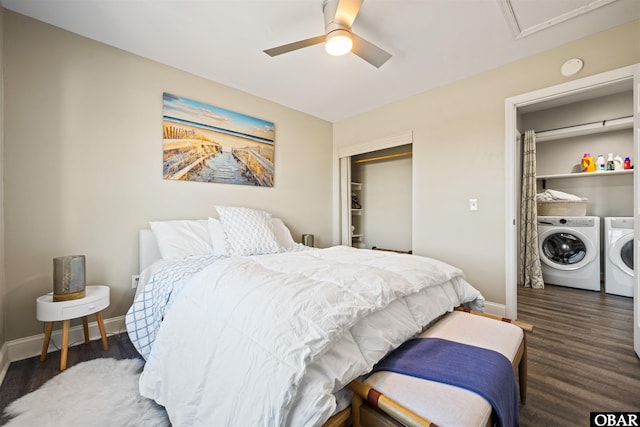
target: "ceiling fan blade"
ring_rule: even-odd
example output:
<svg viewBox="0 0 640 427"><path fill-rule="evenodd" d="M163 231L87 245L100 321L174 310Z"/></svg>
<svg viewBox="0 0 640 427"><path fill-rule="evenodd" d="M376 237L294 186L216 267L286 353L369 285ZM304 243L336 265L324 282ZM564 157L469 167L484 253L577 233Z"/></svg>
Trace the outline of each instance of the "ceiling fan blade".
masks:
<svg viewBox="0 0 640 427"><path fill-rule="evenodd" d="M311 38L268 49L263 51L265 53L272 57L293 51L307 47L322 43L325 41L325 35L322 35Z"/></svg>
<svg viewBox="0 0 640 427"><path fill-rule="evenodd" d="M340 24L345 25L349 28L351 28L356 17L361 7L364 0L339 0L336 10L334 20Z"/></svg>
<svg viewBox="0 0 640 427"><path fill-rule="evenodd" d="M382 49L362 38L352 33L352 39L353 43L352 52L372 65L378 68L384 64L392 55Z"/></svg>

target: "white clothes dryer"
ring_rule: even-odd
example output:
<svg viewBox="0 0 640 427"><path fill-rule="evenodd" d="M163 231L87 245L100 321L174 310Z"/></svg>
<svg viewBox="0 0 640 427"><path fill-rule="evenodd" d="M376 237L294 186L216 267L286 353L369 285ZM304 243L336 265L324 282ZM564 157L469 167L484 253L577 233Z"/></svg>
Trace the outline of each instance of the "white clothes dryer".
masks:
<svg viewBox="0 0 640 427"><path fill-rule="evenodd" d="M606 293L629 297L633 297L634 289L634 265L633 261L634 229L634 222L632 217L604 217L605 259L605 289Z"/></svg>
<svg viewBox="0 0 640 427"><path fill-rule="evenodd" d="M600 263L600 218L591 216L575 217L540 216L537 223L539 244L539 253L543 278L545 283L576 288L600 291L601 286Z"/></svg>

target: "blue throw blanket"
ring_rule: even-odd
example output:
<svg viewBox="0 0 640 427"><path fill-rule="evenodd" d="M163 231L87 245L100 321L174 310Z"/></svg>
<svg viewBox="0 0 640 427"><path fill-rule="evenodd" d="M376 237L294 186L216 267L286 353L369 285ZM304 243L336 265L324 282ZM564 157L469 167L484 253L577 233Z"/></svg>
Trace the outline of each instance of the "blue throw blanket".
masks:
<svg viewBox="0 0 640 427"><path fill-rule="evenodd" d="M467 389L484 397L491 405L497 416L498 425L502 427L517 427L519 423L518 398L512 364L504 355L491 350L437 338L419 338L409 340L374 366L373 372L388 371L443 383Z"/></svg>

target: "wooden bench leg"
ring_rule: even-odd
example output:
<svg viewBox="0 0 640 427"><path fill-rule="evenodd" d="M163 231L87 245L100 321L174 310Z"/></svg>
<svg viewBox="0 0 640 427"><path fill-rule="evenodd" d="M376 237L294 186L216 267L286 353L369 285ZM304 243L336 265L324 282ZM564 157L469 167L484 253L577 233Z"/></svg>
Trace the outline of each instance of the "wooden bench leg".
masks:
<svg viewBox="0 0 640 427"><path fill-rule="evenodd" d="M352 398L352 427L361 427L361 420L360 413L363 402L362 398L358 394L354 394Z"/></svg>
<svg viewBox="0 0 640 427"><path fill-rule="evenodd" d="M49 344L54 322L47 322L46 327L44 340L41 353L40 362L44 362L46 359Z"/></svg>
<svg viewBox="0 0 640 427"><path fill-rule="evenodd" d="M67 357L68 350L69 330L70 320L64 320L63 323L62 345L61 352L60 370L63 371L66 369Z"/></svg>
<svg viewBox="0 0 640 427"><path fill-rule="evenodd" d="M527 384L527 373L528 369L527 364L527 345L526 332L523 336L524 350L518 368L520 395L521 404L526 404Z"/></svg>
<svg viewBox="0 0 640 427"><path fill-rule="evenodd" d="M83 316L82 318L84 334L85 344L89 344L90 342L89 330L88 323L88 318L87 316Z"/></svg>
<svg viewBox="0 0 640 427"><path fill-rule="evenodd" d="M108 345L106 333L104 325L103 318L101 312L97 312L96 314L96 318L97 322L100 332L102 340L103 347L105 351L108 350Z"/></svg>

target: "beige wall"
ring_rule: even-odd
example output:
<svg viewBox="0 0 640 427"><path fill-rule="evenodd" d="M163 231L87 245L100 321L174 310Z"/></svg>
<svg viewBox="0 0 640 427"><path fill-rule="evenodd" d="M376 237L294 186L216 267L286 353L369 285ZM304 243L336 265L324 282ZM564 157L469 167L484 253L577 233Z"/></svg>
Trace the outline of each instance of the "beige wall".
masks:
<svg viewBox="0 0 640 427"><path fill-rule="evenodd" d="M462 268L468 280L482 291L488 300L498 303L505 303L505 135L505 98L568 81L559 72L562 63L572 57L582 58L586 66L575 78L580 78L640 62L640 20L475 76L404 100L334 124L334 145L337 149L413 129L413 249L415 253L439 258ZM469 198L478 198L479 212L469 212Z"/></svg>
<svg viewBox="0 0 640 427"><path fill-rule="evenodd" d="M4 10L5 166L6 291L3 295L6 339L11 340L43 332L35 317L35 298L52 290L52 259L60 255L86 254L87 283L111 286L111 304L105 313L106 317L123 315L132 301L131 276L137 272L137 231L151 220L206 217L214 214L215 204L238 205L262 208L282 218L290 227L297 241L303 232L315 234L316 245L324 246L332 244L331 204L332 124L253 96L139 57ZM162 95L164 91L272 121L276 125L275 185L272 189L235 185L168 181L162 179Z"/></svg>

